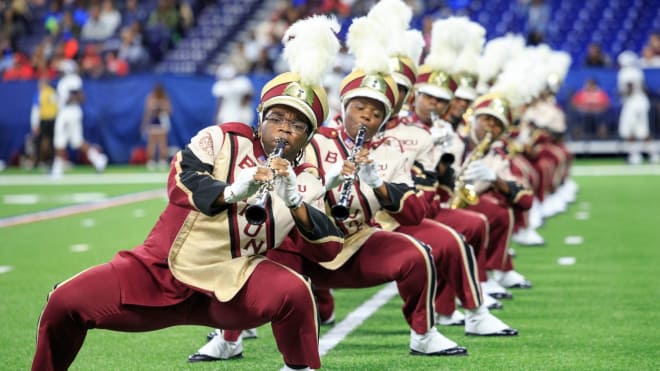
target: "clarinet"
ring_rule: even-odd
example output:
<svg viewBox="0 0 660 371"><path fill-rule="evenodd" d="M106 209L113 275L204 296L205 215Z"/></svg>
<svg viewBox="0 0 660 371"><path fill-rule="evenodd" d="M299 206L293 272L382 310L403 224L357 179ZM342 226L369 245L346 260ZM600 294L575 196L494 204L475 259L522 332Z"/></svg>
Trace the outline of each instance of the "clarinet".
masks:
<svg viewBox="0 0 660 371"><path fill-rule="evenodd" d="M267 218L266 205L270 191L274 190L274 179L262 182L257 192L256 201L251 205L246 208L245 215L248 223L255 225L260 225L264 223ZM278 157L283 157L286 141L280 138L277 139L276 147L268 157L266 167L271 168L272 159Z"/></svg>
<svg viewBox="0 0 660 371"><path fill-rule="evenodd" d="M341 221L347 219L349 212L349 204L350 196L355 177L355 175L346 178L342 185L339 202L331 208L331 214L336 220ZM363 123L359 127L351 154L348 158L348 161L354 163L357 155L362 149L365 139L367 127Z"/></svg>

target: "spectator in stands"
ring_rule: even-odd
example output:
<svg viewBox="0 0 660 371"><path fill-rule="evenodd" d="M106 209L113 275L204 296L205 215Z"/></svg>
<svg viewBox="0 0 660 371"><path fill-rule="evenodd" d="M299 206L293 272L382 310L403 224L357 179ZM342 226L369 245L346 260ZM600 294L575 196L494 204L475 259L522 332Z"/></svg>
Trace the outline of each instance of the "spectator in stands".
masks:
<svg viewBox="0 0 660 371"><path fill-rule="evenodd" d="M93 4L90 8L90 17L82 28L81 35L82 40L97 41L104 40L112 36L114 32L113 25L109 18L101 18L101 9L99 5Z"/></svg>
<svg viewBox="0 0 660 371"><path fill-rule="evenodd" d="M245 46L244 42L239 40L235 45L233 49L228 58L227 62L231 64L238 74L247 74L250 70L253 63L247 57L245 53Z"/></svg>
<svg viewBox="0 0 660 371"><path fill-rule="evenodd" d="M648 43L643 47L642 53L641 66L644 68L660 68L660 32L653 32L650 36Z"/></svg>
<svg viewBox="0 0 660 371"><path fill-rule="evenodd" d="M550 16L550 9L548 4L543 0L531 0L527 5L526 9L527 17L526 23L527 33L529 34L533 32L541 35L545 34Z"/></svg>
<svg viewBox="0 0 660 371"><path fill-rule="evenodd" d="M609 57L603 52L600 44L596 43L591 43L588 47L585 62L586 67L609 67L611 64Z"/></svg>
<svg viewBox="0 0 660 371"><path fill-rule="evenodd" d="M153 88L152 92L146 97L144 107L144 112L142 124L142 131L146 137L147 141L147 167L151 170L157 168L166 168L168 156L168 135L170 127L170 117L172 112L172 108L170 100L162 84L158 83ZM158 163L155 159L156 151L158 151Z"/></svg>
<svg viewBox="0 0 660 371"><path fill-rule="evenodd" d="M122 16L122 26L131 26L134 22L143 23L147 20L149 14L147 14L144 8L140 7L137 0L126 0L125 7Z"/></svg>
<svg viewBox="0 0 660 371"><path fill-rule="evenodd" d="M81 28L80 24L76 23L72 12L67 10L63 14L63 15L59 30L61 35L67 34L67 36L76 38L80 37L81 32Z"/></svg>
<svg viewBox="0 0 660 371"><path fill-rule="evenodd" d="M583 134L587 136L592 136L595 134L600 138L606 138L608 130L605 120L605 114L610 106L610 99L606 92L600 88L596 80L592 78L586 80L584 87L574 94L571 100L572 106L578 114L578 118L581 126L574 128L574 137L578 138Z"/></svg>
<svg viewBox="0 0 660 371"><path fill-rule="evenodd" d="M12 48L16 51L18 39L22 36L30 32L29 9L26 1L20 0L21 1L13 0L10 6L5 9L2 15L1 33L8 36L11 41Z"/></svg>
<svg viewBox="0 0 660 371"><path fill-rule="evenodd" d="M130 69L128 63L124 60L118 56L118 52L113 50L107 53L104 58L105 62L105 68L107 73L111 75L118 76L125 76L129 73Z"/></svg>
<svg viewBox="0 0 660 371"><path fill-rule="evenodd" d="M114 5L112 0L103 0L100 10L100 19L103 24L107 27L110 36L114 35L118 29L121 23L121 15L117 9L115 9Z"/></svg>
<svg viewBox="0 0 660 371"><path fill-rule="evenodd" d="M103 60L99 52L96 44L90 42L85 48L85 50L80 62L81 66L81 71L83 76L87 77L98 78L102 76L105 71L104 70Z"/></svg>
<svg viewBox="0 0 660 371"><path fill-rule="evenodd" d="M251 65L250 73L255 74L266 74L266 75L274 73L274 61L271 59L267 48L262 48L260 52L257 60Z"/></svg>
<svg viewBox="0 0 660 371"><path fill-rule="evenodd" d="M33 79L35 75L32 66L28 57L21 53L13 53L13 65L9 68L4 71L3 76L3 81L20 80L29 80Z"/></svg>
<svg viewBox="0 0 660 371"><path fill-rule="evenodd" d="M133 27L124 27L120 34L121 43L118 52L118 58L119 58L127 62L131 70L140 70L145 68L149 63L149 56L147 52L139 41L139 36Z"/></svg>

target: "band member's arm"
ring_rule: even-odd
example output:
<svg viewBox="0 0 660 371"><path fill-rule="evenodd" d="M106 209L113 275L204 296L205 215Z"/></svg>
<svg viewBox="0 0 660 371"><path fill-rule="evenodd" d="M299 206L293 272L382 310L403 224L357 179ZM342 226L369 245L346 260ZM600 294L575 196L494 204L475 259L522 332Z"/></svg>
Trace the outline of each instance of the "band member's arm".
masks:
<svg viewBox="0 0 660 371"><path fill-rule="evenodd" d="M213 177L215 157L219 154L223 142L224 132L217 126L204 129L198 133L184 149L178 152L173 160L168 180L168 193L170 202L179 206L197 210L207 215L215 215L227 209L227 205L224 201L223 194L228 184Z"/></svg>

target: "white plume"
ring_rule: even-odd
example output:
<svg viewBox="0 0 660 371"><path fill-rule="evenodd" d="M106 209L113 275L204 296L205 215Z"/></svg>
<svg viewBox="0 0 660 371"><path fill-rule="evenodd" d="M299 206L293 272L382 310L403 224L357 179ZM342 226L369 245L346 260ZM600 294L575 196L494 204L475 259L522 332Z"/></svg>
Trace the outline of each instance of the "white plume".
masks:
<svg viewBox="0 0 660 371"><path fill-rule="evenodd" d="M519 35L507 34L506 36L492 39L486 44L478 65L479 84L482 88L487 87L488 82L497 76L504 67L505 63L519 54L524 48L525 43L523 37Z"/></svg>
<svg viewBox="0 0 660 371"><path fill-rule="evenodd" d="M299 74L303 84L316 85L321 85L325 73L332 63L340 47L336 34L340 29L339 22L333 17L315 15L308 18L300 20L291 25L285 33L282 41L284 45L283 57L287 62L291 71Z"/></svg>
<svg viewBox="0 0 660 371"><path fill-rule="evenodd" d="M425 41L423 35L419 30L413 29L406 31L405 35L406 43L408 49L405 55L409 57L415 64L415 67L419 65L422 53L425 45Z"/></svg>
<svg viewBox="0 0 660 371"><path fill-rule="evenodd" d="M386 25L395 30L407 30L412 17L412 10L403 0L381 0L371 8L368 13L367 17L383 25Z"/></svg>
<svg viewBox="0 0 660 371"><path fill-rule="evenodd" d="M384 36L383 27L373 20L366 17L360 17L354 19L348 31L346 42L350 52L355 56L355 66L368 74L375 73L383 73L388 74L392 72L389 63L389 58L385 47L386 43L386 37Z"/></svg>
<svg viewBox="0 0 660 371"><path fill-rule="evenodd" d="M478 74L479 60L484 44L486 31L482 26L477 23L469 21L463 24L463 31L466 35L465 42L456 59L456 68L458 72L464 72L472 74Z"/></svg>
<svg viewBox="0 0 660 371"><path fill-rule="evenodd" d="M460 31L461 27L461 22L455 17L438 20L433 23L431 37L432 35L430 49L424 63L434 70L440 70L450 74L454 72L454 67L457 56L462 44L465 40Z"/></svg>

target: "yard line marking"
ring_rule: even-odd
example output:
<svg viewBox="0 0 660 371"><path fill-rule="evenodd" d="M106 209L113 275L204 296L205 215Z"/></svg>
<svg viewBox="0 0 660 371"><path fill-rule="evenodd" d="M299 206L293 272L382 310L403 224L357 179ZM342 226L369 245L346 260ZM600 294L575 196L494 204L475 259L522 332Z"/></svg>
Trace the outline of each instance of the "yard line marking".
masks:
<svg viewBox="0 0 660 371"><path fill-rule="evenodd" d="M83 204L67 206L59 208L11 217L0 218L0 228L8 227L69 216L97 210L129 204L158 198L163 196L165 190L159 189L123 195L107 199Z"/></svg>
<svg viewBox="0 0 660 371"><path fill-rule="evenodd" d="M76 174L66 175L61 178L54 179L48 175L24 175L0 176L0 186L45 185L43 184L52 185L105 184L161 184L165 185L167 181L168 173L125 173L109 174Z"/></svg>
<svg viewBox="0 0 660 371"><path fill-rule="evenodd" d="M76 253L85 252L89 250L89 246L90 245L82 243L84 244L76 244L72 245L69 247L70 251Z"/></svg>
<svg viewBox="0 0 660 371"><path fill-rule="evenodd" d="M576 176L642 176L653 175L655 176L660 175L660 165L652 165L577 165L571 167L571 175Z"/></svg>
<svg viewBox="0 0 660 371"><path fill-rule="evenodd" d="M11 271L13 268L12 266L2 265L0 265L0 274L6 273Z"/></svg>
<svg viewBox="0 0 660 371"><path fill-rule="evenodd" d="M390 282L373 296L368 300L346 316L346 318L329 330L319 341L319 350L320 356L324 356L356 328L361 325L364 321L372 315L381 307L397 294L397 287L394 282Z"/></svg>

